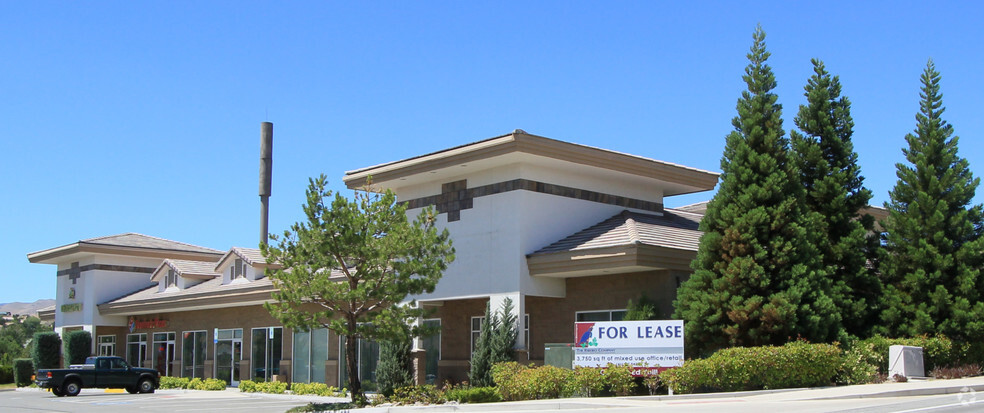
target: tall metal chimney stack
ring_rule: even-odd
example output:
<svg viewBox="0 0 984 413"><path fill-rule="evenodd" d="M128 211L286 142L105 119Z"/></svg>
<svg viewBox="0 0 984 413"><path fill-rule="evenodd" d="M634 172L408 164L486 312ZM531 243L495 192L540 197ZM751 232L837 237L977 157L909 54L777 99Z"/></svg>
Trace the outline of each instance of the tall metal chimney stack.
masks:
<svg viewBox="0 0 984 413"><path fill-rule="evenodd" d="M272 180L273 125L269 122L261 122L261 139L259 179L259 194L261 202L260 237L260 243L268 243L269 198L271 194Z"/></svg>

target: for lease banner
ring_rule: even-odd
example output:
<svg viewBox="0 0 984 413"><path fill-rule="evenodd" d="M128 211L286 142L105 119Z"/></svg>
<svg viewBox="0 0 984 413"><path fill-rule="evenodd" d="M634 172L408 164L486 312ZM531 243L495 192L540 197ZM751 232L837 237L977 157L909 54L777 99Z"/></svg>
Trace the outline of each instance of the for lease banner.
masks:
<svg viewBox="0 0 984 413"><path fill-rule="evenodd" d="M575 323L574 367L603 367L610 363L618 365L627 364L637 368L637 375L643 369L662 369L681 366L684 358L683 320L652 320L648 321L581 322Z"/></svg>

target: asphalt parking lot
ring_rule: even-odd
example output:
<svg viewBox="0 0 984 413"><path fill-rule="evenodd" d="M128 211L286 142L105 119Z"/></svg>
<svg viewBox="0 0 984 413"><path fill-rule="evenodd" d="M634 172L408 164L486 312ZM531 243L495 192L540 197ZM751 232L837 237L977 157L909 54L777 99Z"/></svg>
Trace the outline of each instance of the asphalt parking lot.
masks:
<svg viewBox="0 0 984 413"><path fill-rule="evenodd" d="M281 399L244 394L235 389L211 392L174 390L159 390L153 394L145 394L109 393L102 389L84 389L77 397L57 397L46 391L32 389L30 390L6 391L0 392L0 410L6 413L69 412L89 413L126 412L159 412L163 413L178 412L284 412L292 407L306 405L308 401L283 398Z"/></svg>

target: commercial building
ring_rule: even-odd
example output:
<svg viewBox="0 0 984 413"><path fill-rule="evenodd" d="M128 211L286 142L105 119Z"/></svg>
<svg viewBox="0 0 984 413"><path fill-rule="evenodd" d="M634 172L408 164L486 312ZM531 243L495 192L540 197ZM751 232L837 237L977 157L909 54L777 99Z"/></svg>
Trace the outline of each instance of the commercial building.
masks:
<svg viewBox="0 0 984 413"><path fill-rule="evenodd" d="M520 361L543 362L545 343L572 341L575 321L617 320L624 315L627 302L645 295L657 303L660 314L669 315L677 287L690 275L689 263L698 249L700 207L672 209L663 207L663 197L712 190L718 180L715 173L632 155L517 132L408 159L347 172L343 180L349 188L361 188L371 175L374 188L393 190L413 217L428 205L439 211L438 226L450 229L457 255L433 293L413 297L432 314L420 322L440 327L434 336L415 339L414 346L419 363L418 380L440 383L467 380L468 363L487 303L497 309L505 299L512 299L520 325L517 343ZM261 307L275 288L262 272L271 266L255 249L237 248L221 251L135 234L126 234L87 240L27 255L31 262L57 265L57 304L53 313L57 332L82 329L92 332L96 354L116 354L171 376L222 378L234 385L244 379L277 379L304 382L345 383L343 339L323 330L304 332L284 328ZM378 345L366 341L358 346L362 379L372 382Z"/></svg>

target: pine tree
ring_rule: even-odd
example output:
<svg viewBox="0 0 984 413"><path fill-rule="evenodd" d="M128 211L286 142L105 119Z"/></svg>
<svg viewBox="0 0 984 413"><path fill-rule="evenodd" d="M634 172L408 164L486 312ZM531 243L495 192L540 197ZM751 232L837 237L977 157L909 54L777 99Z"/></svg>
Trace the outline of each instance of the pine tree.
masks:
<svg viewBox="0 0 984 413"><path fill-rule="evenodd" d="M491 374L491 367L496 363L514 360L514 346L518 336L517 315L513 313L514 307L511 299L506 298L498 311L492 313L491 308L487 303L485 315L481 325L481 331L471 358L469 377L470 384L477 387L494 386Z"/></svg>
<svg viewBox="0 0 984 413"><path fill-rule="evenodd" d="M958 340L981 341L984 337L984 305L981 292L984 287L981 271L984 243L981 205L970 206L980 179L973 177L968 161L957 155L958 137L954 136L952 126L941 118L944 111L940 89L940 76L931 59L922 75L920 112L916 116L917 124L914 134L907 134L908 149L902 150L909 164L896 164L898 180L886 205L890 213L884 223L887 233L887 244L881 255L881 272L886 288L883 332L895 336L907 336L940 332Z"/></svg>
<svg viewBox="0 0 984 413"><path fill-rule="evenodd" d="M814 72L805 88L808 105L801 105L794 122L805 135L792 131L791 142L794 151L792 157L806 193L804 199L807 210L814 214L818 228L817 246L822 258L822 263L833 286L831 297L840 310L846 332L866 338L878 320L881 289L880 281L867 266L878 245L878 240L873 231L874 220L869 214L859 215L871 198L871 191L864 187L852 141L854 123L851 114L851 104L847 97L841 97L841 85L838 77L829 75L822 61L813 59Z"/></svg>
<svg viewBox="0 0 984 413"><path fill-rule="evenodd" d="M744 77L747 87L737 104L738 116L731 121L736 129L727 136L722 165L721 183L700 225L703 232L697 256L692 264L695 273L679 288L674 317L685 320L685 334L690 351L705 354L722 347L780 344L798 336L813 341L826 341L836 338L841 331L839 314L828 294L830 288L820 268L817 251L807 227L809 214L805 214L801 198L803 191L789 157L789 143L782 126L781 108L773 91L776 85L775 77L766 62L769 56L765 46L765 34L759 26L755 32Z"/></svg>

